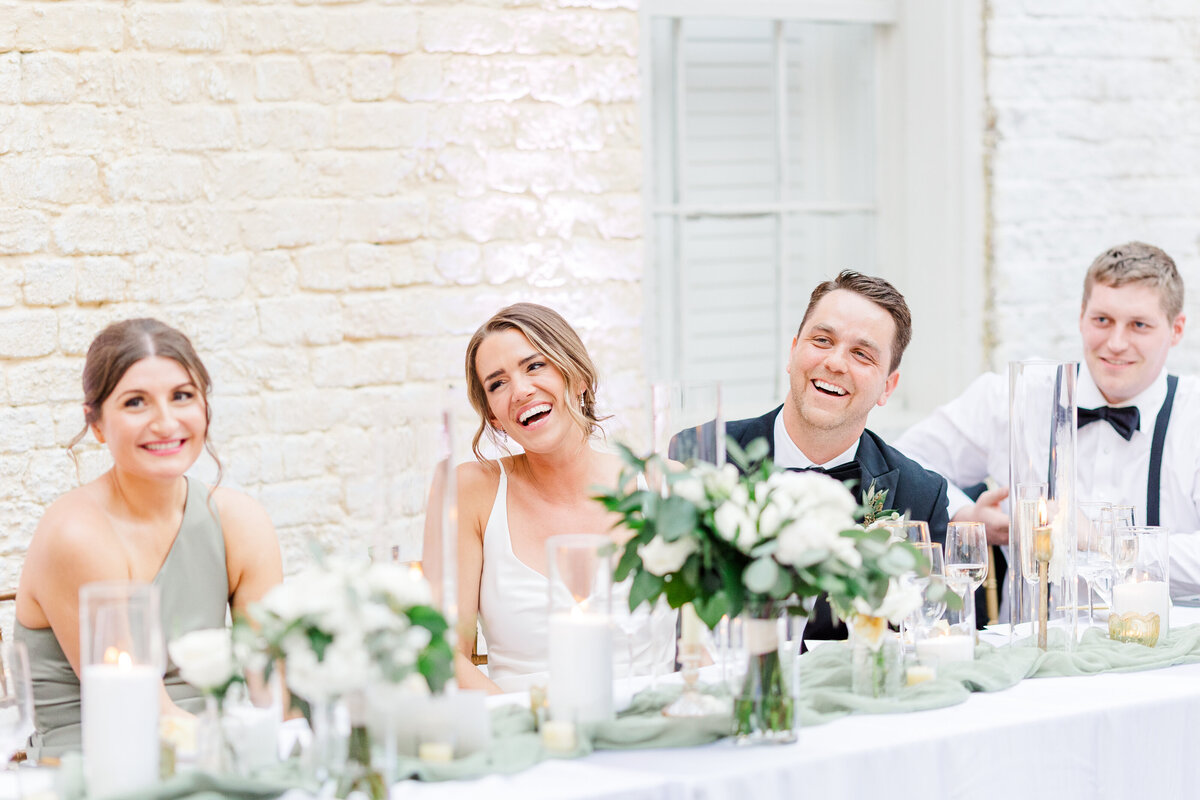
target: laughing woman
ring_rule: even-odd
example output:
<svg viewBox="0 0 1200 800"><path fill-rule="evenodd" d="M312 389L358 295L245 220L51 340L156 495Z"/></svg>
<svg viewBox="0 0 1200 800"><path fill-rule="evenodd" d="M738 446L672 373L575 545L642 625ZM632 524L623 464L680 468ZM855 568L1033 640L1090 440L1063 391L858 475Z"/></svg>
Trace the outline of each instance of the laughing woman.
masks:
<svg viewBox="0 0 1200 800"><path fill-rule="evenodd" d="M612 533L615 520L593 497L596 486L615 486L622 466L617 456L595 450L590 443L599 430L595 407L598 378L594 366L578 335L556 311L524 302L500 310L471 337L465 357L469 399L481 419L472 444L478 461L458 466L460 651L457 671L460 685L509 692L545 682L547 667L547 538L560 533ZM664 607L650 613L644 608L628 613L628 583L614 587L613 606L618 631L616 640L617 674L647 674L670 669L674 658L675 613ZM469 662L477 613L488 647L488 678ZM483 457L479 444L485 434L505 450L509 441L524 451L495 461Z"/></svg>
<svg viewBox="0 0 1200 800"><path fill-rule="evenodd" d="M133 319L110 325L90 344L83 373L85 427L69 445L73 447L89 430L109 450L113 465L104 475L60 497L48 508L33 536L23 568L16 600L16 638L27 645L33 679L37 728L30 753L34 756L55 756L80 747L79 587L97 581L137 581L160 586L163 630L168 639L196 629L224 627L229 606L238 614L282 579L280 549L271 522L258 502L232 489L209 488L185 474L208 444L210 377L185 335L153 319ZM202 707L198 693L180 679L177 668L169 664L161 700L164 714Z"/></svg>

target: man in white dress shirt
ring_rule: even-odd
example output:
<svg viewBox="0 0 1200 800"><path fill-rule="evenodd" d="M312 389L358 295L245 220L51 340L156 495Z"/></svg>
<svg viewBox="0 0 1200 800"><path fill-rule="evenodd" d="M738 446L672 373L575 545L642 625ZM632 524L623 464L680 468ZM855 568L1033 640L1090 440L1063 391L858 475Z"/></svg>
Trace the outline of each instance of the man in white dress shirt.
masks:
<svg viewBox="0 0 1200 800"><path fill-rule="evenodd" d="M1200 595L1200 536L1192 535L1200 531L1200 379L1166 375L1166 356L1184 333L1183 282L1173 260L1160 249L1137 241L1114 247L1097 257L1086 274L1079 327L1085 356L1078 382L1079 429L1077 459L1078 499L1135 505L1135 523L1163 525L1173 532L1171 544L1171 592L1176 599ZM1003 509L1007 487L985 492L974 503L958 489L990 478L1004 484L1008 479L1008 377L989 372L975 380L962 395L907 431L895 444L901 451L945 475L951 484L951 519L985 521L991 544L1008 543L1008 518Z"/></svg>

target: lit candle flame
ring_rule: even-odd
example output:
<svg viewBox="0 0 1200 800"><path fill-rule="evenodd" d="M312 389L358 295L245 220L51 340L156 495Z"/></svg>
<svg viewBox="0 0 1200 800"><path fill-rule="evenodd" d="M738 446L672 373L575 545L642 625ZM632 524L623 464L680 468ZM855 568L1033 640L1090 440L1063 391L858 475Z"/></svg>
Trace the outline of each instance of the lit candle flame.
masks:
<svg viewBox="0 0 1200 800"><path fill-rule="evenodd" d="M1040 498L1038 502L1038 526L1044 526L1048 524L1049 520L1048 516L1046 498Z"/></svg>
<svg viewBox="0 0 1200 800"><path fill-rule="evenodd" d="M114 646L108 646L105 651L103 661L106 664L115 664L121 669L129 669L132 665L132 659L129 653L125 652Z"/></svg>

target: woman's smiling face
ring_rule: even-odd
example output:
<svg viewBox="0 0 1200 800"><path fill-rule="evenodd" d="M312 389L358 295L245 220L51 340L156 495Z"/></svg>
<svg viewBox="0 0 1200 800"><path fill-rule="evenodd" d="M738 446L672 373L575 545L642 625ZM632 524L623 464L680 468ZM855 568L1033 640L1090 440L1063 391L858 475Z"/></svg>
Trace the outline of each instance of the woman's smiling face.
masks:
<svg viewBox="0 0 1200 800"><path fill-rule="evenodd" d="M99 417L92 426L95 437L109 448L117 469L144 477L166 479L180 476L195 462L204 446L207 423L206 405L203 395L186 369L178 362L170 358L151 356L137 361L126 370L108 397L102 402Z"/></svg>
<svg viewBox="0 0 1200 800"><path fill-rule="evenodd" d="M515 329L506 329L489 335L481 342L476 356L475 369L487 398L491 424L511 437L527 451L547 450L569 432L576 438L583 434L564 406L567 399L567 382L562 372L534 347L523 333Z"/></svg>

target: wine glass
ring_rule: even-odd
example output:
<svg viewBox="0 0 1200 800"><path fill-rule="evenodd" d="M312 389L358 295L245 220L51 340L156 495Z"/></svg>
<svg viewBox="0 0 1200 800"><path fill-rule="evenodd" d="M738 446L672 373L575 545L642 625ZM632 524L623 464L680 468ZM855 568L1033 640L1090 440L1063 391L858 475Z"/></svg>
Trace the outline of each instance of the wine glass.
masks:
<svg viewBox="0 0 1200 800"><path fill-rule="evenodd" d="M931 540L928 524L924 521L902 519L883 523L883 527L888 530L893 538L902 541L906 541L918 545L930 546Z"/></svg>
<svg viewBox="0 0 1200 800"><path fill-rule="evenodd" d="M974 597L977 589L984 581L988 572L986 529L982 522L949 522L947 529L945 552L945 575L950 586L963 600L963 608L959 616L961 625L967 629L963 633L973 635L975 626L975 608Z"/></svg>
<svg viewBox="0 0 1200 800"><path fill-rule="evenodd" d="M0 758L7 765L15 753L24 747L34 731L33 699L28 657L24 642L2 642L0 646Z"/></svg>
<svg viewBox="0 0 1200 800"><path fill-rule="evenodd" d="M1084 580L1088 593L1088 627L1095 624L1095 608L1093 595L1097 590L1098 582L1103 581L1113 569L1111 537L1113 533L1111 506L1104 502L1079 502L1080 514L1078 540L1077 568L1079 576Z"/></svg>
<svg viewBox="0 0 1200 800"><path fill-rule="evenodd" d="M921 605L912 612L902 626L910 632L932 628L945 615L946 607L944 596L936 600L929 598L929 588L936 582L943 582L945 577L943 550L940 543L926 543L918 542L913 544L919 553L918 557L929 567L926 574L920 568L916 571L907 573L903 579L920 590L922 601ZM900 637L907 650L908 644L903 629Z"/></svg>

